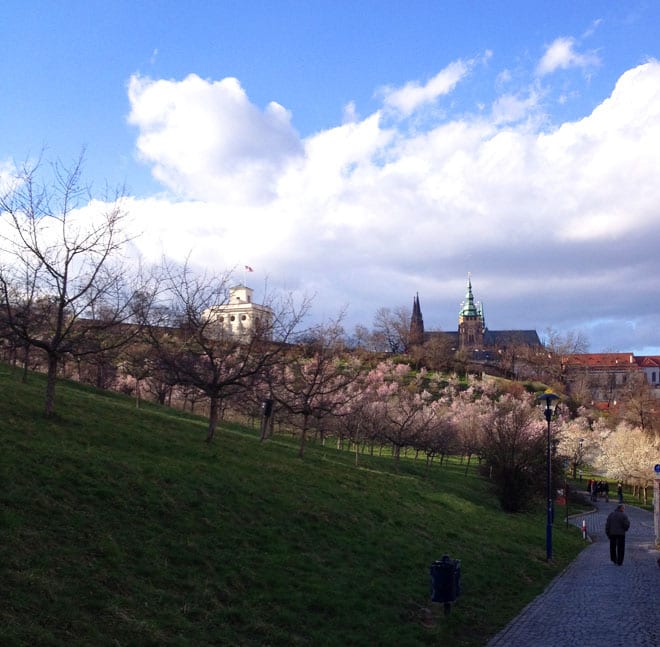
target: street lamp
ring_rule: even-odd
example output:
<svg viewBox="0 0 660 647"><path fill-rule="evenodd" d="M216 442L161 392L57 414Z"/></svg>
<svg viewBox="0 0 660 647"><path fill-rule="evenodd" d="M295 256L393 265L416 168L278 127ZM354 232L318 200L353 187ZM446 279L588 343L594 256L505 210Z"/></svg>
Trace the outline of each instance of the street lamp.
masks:
<svg viewBox="0 0 660 647"><path fill-rule="evenodd" d="M552 494L552 472L551 449L551 420L559 397L548 390L537 398L540 401L545 403L545 407L544 412L547 423L547 514L546 537L546 548L547 560L550 561L552 557L552 519L553 515ZM556 405L554 410L553 405Z"/></svg>

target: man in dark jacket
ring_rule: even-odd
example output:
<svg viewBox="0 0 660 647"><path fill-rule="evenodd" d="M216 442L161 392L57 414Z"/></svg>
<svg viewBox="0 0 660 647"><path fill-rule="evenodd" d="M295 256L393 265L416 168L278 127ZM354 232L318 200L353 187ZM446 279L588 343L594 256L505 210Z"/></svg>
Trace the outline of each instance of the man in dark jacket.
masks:
<svg viewBox="0 0 660 647"><path fill-rule="evenodd" d="M610 555L611 561L618 565L622 565L624 559L625 547L625 534L628 530L630 526L630 521L624 511L624 505L620 503L608 516L606 521L605 530L606 534L610 541Z"/></svg>

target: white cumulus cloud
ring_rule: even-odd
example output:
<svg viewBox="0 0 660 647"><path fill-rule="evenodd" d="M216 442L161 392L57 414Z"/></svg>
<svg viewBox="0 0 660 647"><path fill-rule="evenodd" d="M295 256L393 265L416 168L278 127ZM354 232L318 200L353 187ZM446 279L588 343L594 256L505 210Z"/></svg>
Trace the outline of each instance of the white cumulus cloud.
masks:
<svg viewBox="0 0 660 647"><path fill-rule="evenodd" d="M128 91L131 108L127 121L140 129L137 144L138 154L151 165L154 177L176 193L208 199L220 198L236 200L267 198L273 190L272 184L282 165L301 153L302 145L291 123L291 115L279 104L272 102L263 111L252 104L237 79L231 77L212 83L192 74L181 81L155 80L135 75L129 81Z"/></svg>
<svg viewBox="0 0 660 647"><path fill-rule="evenodd" d="M469 72L474 62L466 62L459 60L451 63L423 85L417 81L409 82L400 88L386 88L382 90L385 105L399 112L404 116L408 116L421 106L434 102L438 97L450 93L454 88Z"/></svg>
<svg viewBox="0 0 660 647"><path fill-rule="evenodd" d="M579 68L586 68L600 65L600 59L595 52L580 53L576 51L576 40L571 37L560 37L551 43L546 50L537 67L537 72L540 77L552 73L558 69Z"/></svg>

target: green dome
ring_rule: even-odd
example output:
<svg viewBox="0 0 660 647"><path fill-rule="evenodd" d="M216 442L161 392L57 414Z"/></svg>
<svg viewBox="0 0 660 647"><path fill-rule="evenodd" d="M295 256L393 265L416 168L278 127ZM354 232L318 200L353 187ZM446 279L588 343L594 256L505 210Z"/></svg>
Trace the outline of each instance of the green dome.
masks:
<svg viewBox="0 0 660 647"><path fill-rule="evenodd" d="M463 317L476 317L480 316L480 312L475 304L473 295L472 291L471 280L468 276L468 280L466 296L459 314Z"/></svg>

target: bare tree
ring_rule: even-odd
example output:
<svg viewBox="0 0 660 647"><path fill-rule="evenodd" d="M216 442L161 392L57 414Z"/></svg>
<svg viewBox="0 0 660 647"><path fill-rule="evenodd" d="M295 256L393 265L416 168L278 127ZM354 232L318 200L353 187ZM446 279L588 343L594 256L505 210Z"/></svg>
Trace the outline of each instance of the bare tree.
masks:
<svg viewBox="0 0 660 647"><path fill-rule="evenodd" d="M388 360L380 363L368 373L365 379L365 396L369 401L369 410L368 417L379 422L377 435L380 441L391 445L395 462L398 468L401 449L412 447L418 449L422 448L428 435L440 429L439 410L438 402L433 400L427 387L432 391L438 390L433 380L429 380L427 371L412 372L408 365Z"/></svg>
<svg viewBox="0 0 660 647"><path fill-rule="evenodd" d="M126 284L127 273L117 267L117 254L127 240L121 228L125 215L121 192L116 192L110 201L92 203L91 191L82 181L83 154L69 168L58 162L52 165L52 176L49 182L42 179L43 163L25 164L17 170L9 187L0 196L0 249L5 259L0 268L0 294L3 323L24 346L26 357L31 347L45 353L47 368L45 412L47 417L54 413L56 380L60 363L66 354L102 352L125 341L117 336L105 336L100 344L89 345L90 334L100 338L99 333L127 320L131 315L130 290ZM104 314L102 320L94 317L102 310Z"/></svg>
<svg viewBox="0 0 660 647"><path fill-rule="evenodd" d="M161 280L160 309L143 310L143 314L158 312L157 317L145 323L156 352L159 373L170 376L168 381L186 389L196 389L209 399L209 423L205 441L212 442L225 399L249 389L257 376L279 361L291 336L309 308L307 299L297 307L289 297L272 310L273 318L243 335L219 325L219 319L208 314L215 307L227 304L231 278L231 271L218 276L195 272L188 262L181 267L164 262Z"/></svg>
<svg viewBox="0 0 660 647"><path fill-rule="evenodd" d="M585 334L570 331L563 334L549 327L544 332L541 348L533 347L528 348L524 354L519 347L516 363L525 365L525 374L533 378L544 381L549 384L566 385L567 377L565 373L565 360L569 355L587 353L589 344Z"/></svg>
<svg viewBox="0 0 660 647"><path fill-rule="evenodd" d="M544 431L545 427L532 394L521 393L507 393L490 402L492 420L488 424L484 417L482 451L485 462L483 467L489 469L499 500L506 511L515 512L522 509L543 492L544 474L546 463L544 459L544 449L546 442ZM560 457L556 456L552 459L554 465L552 472L555 476L561 472L559 465Z"/></svg>
<svg viewBox="0 0 660 647"><path fill-rule="evenodd" d="M270 391L276 404L290 415L291 424L300 430L299 456L303 458L308 430L312 422L320 428L325 419L337 415L350 399L355 397L359 394L347 388L358 378L360 370L359 359L346 355L343 340L343 330L340 324L341 316L337 321L318 326L305 334L304 341L289 349L284 358L284 362L269 373Z"/></svg>
<svg viewBox="0 0 660 647"><path fill-rule="evenodd" d="M410 333L410 319L409 312L402 306L393 310L385 307L379 309L374 317L373 330L373 340L374 350L385 351L393 353L401 353L407 351Z"/></svg>
<svg viewBox="0 0 660 647"><path fill-rule="evenodd" d="M646 434L657 442L660 438L658 426L654 422L660 409L657 398L653 395L653 390L642 373L632 373L620 392L621 412L623 419Z"/></svg>
<svg viewBox="0 0 660 647"><path fill-rule="evenodd" d="M430 370L449 372L453 371L455 367L456 351L453 347L452 339L448 335L437 332L435 334L432 332L428 335L428 339L421 345L414 346L410 349L409 354L415 365L418 368L424 367Z"/></svg>

